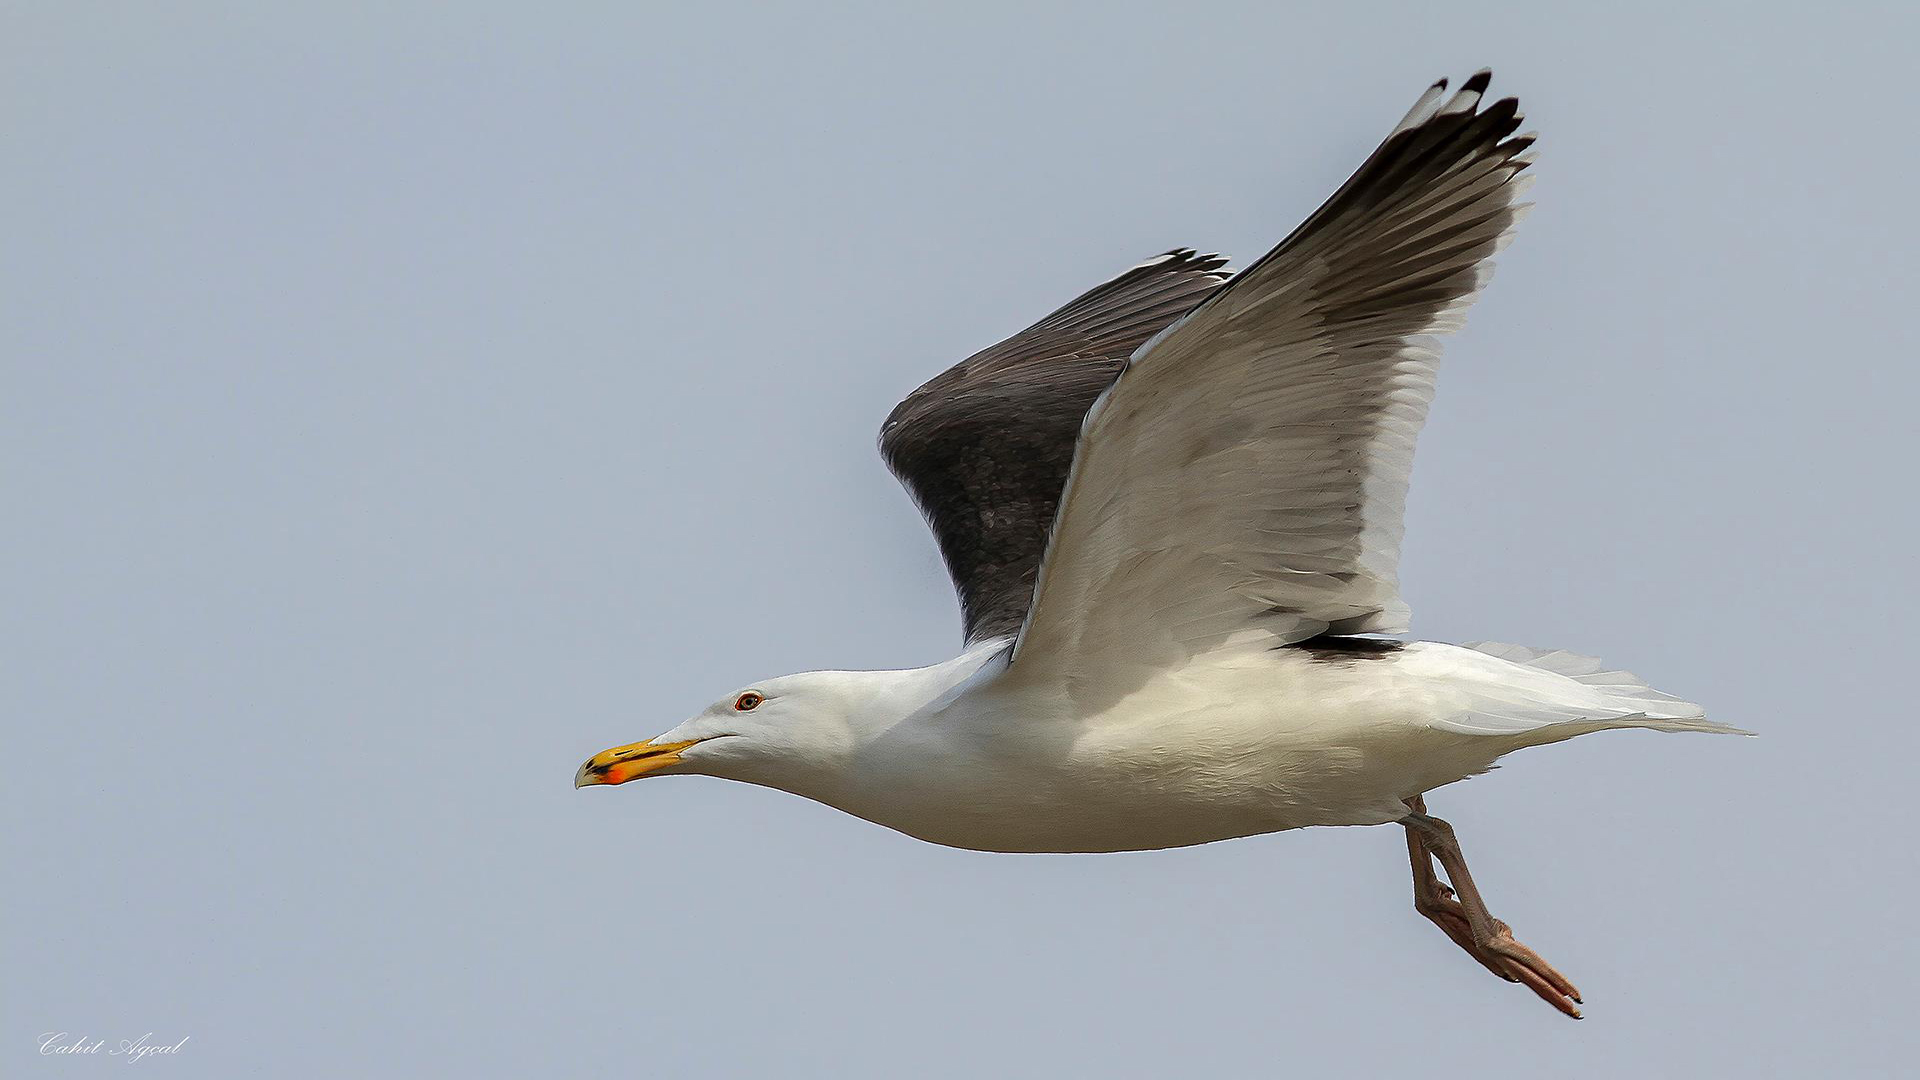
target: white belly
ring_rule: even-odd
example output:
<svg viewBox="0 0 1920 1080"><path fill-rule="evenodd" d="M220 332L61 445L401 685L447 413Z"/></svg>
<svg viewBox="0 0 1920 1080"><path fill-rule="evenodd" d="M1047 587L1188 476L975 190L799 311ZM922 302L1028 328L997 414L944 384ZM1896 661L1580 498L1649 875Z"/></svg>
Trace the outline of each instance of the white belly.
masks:
<svg viewBox="0 0 1920 1080"><path fill-rule="evenodd" d="M928 841L956 847L1002 851L1114 851L1181 846L1315 825L1387 823L1406 813L1402 799L1486 770L1496 757L1526 742L1436 730L1430 722L1454 707L1445 685L1427 678L1397 655L1330 661L1286 651L1169 674L1087 715L1063 715L1058 706L986 693L967 695L942 712L915 718L870 746L859 761L858 784L828 800L850 812Z"/></svg>

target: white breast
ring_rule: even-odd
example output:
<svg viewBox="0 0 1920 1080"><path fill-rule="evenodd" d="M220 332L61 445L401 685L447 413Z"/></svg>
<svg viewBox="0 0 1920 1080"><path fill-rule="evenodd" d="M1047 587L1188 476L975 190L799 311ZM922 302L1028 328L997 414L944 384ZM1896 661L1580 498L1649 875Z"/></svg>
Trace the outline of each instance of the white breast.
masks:
<svg viewBox="0 0 1920 1080"><path fill-rule="evenodd" d="M1486 769L1503 748L1434 730L1425 720L1446 707L1395 657L1319 662L1294 649L1255 655L1213 656L1080 712L1072 699L1003 694L993 679L973 685L938 708L915 713L873 739L855 762L853 784L831 802L852 813L932 842L967 848L1008 851L1110 851L1178 846L1318 824L1378 824L1403 815L1400 799Z"/></svg>
<svg viewBox="0 0 1920 1080"><path fill-rule="evenodd" d="M1007 679L1004 646L975 651L948 665L897 674L901 682L830 790L797 792L936 844L984 850L1083 852L1164 848L1315 825L1384 824L1405 815L1404 799L1485 771L1512 750L1610 728L1637 727L1668 731L1732 731L1702 718L1699 708L1586 658L1507 646L1466 647L1416 641L1374 656L1331 656L1295 647L1258 647L1215 651L1134 684L1036 688L1031 680Z"/></svg>

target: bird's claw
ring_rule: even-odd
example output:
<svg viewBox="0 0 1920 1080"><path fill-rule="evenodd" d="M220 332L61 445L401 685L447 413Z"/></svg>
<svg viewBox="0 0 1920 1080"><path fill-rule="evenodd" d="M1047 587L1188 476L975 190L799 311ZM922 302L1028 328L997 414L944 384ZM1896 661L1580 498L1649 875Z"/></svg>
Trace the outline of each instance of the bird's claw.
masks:
<svg viewBox="0 0 1920 1080"><path fill-rule="evenodd" d="M1506 972L1506 978L1526 985L1542 999L1570 1018L1581 1019L1582 1015L1577 1006L1583 999L1574 984L1532 949L1517 941L1505 923L1496 920L1496 934L1492 939L1481 944L1478 951L1492 957Z"/></svg>
<svg viewBox="0 0 1920 1080"><path fill-rule="evenodd" d="M1453 889L1436 882L1436 896L1419 909L1456 943L1492 973L1506 981L1524 984L1543 1000L1571 1018L1582 1019L1578 1006L1583 1000L1574 984L1530 948L1516 940L1507 924L1494 919L1495 934L1484 943L1475 939L1465 908L1454 897Z"/></svg>

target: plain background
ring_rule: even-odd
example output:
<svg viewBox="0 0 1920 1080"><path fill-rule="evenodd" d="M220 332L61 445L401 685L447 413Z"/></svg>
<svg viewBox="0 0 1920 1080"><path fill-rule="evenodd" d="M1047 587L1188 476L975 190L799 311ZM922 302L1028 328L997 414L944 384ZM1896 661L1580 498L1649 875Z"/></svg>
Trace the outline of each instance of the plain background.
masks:
<svg viewBox="0 0 1920 1080"><path fill-rule="evenodd" d="M6 4L0 70L4 133L4 374L5 1014L0 1067L10 1075L93 1075L120 1062L38 1056L40 1032L190 1042L154 1069L184 1076L1776 1076L1893 1074L1915 1055L1912 612L1915 233L1912 9L1488 4L840 7L90 4ZM913 666L952 654L959 624L934 547L871 448L890 404L923 379L1121 268L1178 244L1257 256L1328 194L1432 79L1490 65L1542 133L1537 209L1448 357L1412 494L1403 578L1423 637L1512 640L1600 654L1763 734L1755 741L1621 733L1532 752L1430 801L1457 825L1495 909L1588 992L1580 1025L1483 972L1412 911L1399 829L1322 830L1122 857L1009 857L940 850L780 793L692 778L575 792L573 770L592 751L652 735L750 680L803 668Z"/></svg>

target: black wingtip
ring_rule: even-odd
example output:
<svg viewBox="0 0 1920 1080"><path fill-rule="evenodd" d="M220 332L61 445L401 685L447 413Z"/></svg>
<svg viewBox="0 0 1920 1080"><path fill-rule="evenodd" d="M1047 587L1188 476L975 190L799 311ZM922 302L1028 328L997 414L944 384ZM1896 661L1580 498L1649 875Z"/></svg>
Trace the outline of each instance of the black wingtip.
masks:
<svg viewBox="0 0 1920 1080"><path fill-rule="evenodd" d="M1230 260L1216 252L1203 253L1192 247L1180 247L1165 252L1141 267L1159 270L1184 270L1211 272L1226 264Z"/></svg>
<svg viewBox="0 0 1920 1080"><path fill-rule="evenodd" d="M1461 87L1462 91L1484 92L1490 84L1492 73L1490 68L1484 68L1471 75Z"/></svg>
<svg viewBox="0 0 1920 1080"><path fill-rule="evenodd" d="M1519 121L1519 101L1517 97L1505 97L1485 106L1480 112L1480 118L1488 118L1489 123L1511 120L1516 126Z"/></svg>

